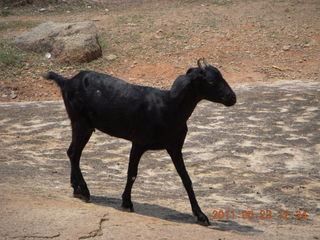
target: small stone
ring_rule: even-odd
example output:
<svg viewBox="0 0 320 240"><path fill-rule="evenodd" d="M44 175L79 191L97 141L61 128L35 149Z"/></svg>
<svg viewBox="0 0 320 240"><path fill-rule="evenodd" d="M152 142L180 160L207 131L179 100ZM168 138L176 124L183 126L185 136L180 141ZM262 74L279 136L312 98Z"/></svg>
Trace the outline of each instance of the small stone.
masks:
<svg viewBox="0 0 320 240"><path fill-rule="evenodd" d="M284 47L283 45L283 50L286 51L290 50L291 46L289 45L285 45Z"/></svg>
<svg viewBox="0 0 320 240"><path fill-rule="evenodd" d="M39 12L45 12L46 10L46 8L43 8L39 9Z"/></svg>
<svg viewBox="0 0 320 240"><path fill-rule="evenodd" d="M129 67L133 68L139 63L135 61L134 61L132 65Z"/></svg>
<svg viewBox="0 0 320 240"><path fill-rule="evenodd" d="M47 52L45 55L45 58L50 59L51 57L51 53Z"/></svg>
<svg viewBox="0 0 320 240"><path fill-rule="evenodd" d="M13 90L10 95L11 100L12 99L16 99L17 97L17 96Z"/></svg>
<svg viewBox="0 0 320 240"><path fill-rule="evenodd" d="M107 56L106 55L106 59L109 61L113 61L117 59L118 57L115 55L111 54Z"/></svg>

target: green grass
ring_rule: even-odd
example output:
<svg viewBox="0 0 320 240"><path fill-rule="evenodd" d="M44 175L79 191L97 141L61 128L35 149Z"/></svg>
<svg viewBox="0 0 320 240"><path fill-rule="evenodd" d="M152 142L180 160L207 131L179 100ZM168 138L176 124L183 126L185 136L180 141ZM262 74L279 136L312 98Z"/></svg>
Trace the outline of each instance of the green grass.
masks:
<svg viewBox="0 0 320 240"><path fill-rule="evenodd" d="M1 43L0 41L0 65L7 66L22 68L25 65L24 60L25 62L25 57L24 53L20 50L12 46L6 41L2 41Z"/></svg>
<svg viewBox="0 0 320 240"><path fill-rule="evenodd" d="M9 21L0 24L0 31L10 30L12 29L27 28L31 28L36 26L40 24L42 22L38 21Z"/></svg>
<svg viewBox="0 0 320 240"><path fill-rule="evenodd" d="M213 3L211 4L218 6L224 6L232 4L232 2L231 1L221 0L215 0L211 2Z"/></svg>
<svg viewBox="0 0 320 240"><path fill-rule="evenodd" d="M128 23L128 17L126 16L121 16L117 17L116 23L119 24L124 24Z"/></svg>
<svg viewBox="0 0 320 240"><path fill-rule="evenodd" d="M6 9L0 11L0 16L2 17L6 17L10 15L14 15L13 14L10 10Z"/></svg>
<svg viewBox="0 0 320 240"><path fill-rule="evenodd" d="M216 29L217 27L217 26L216 22L211 22L209 25L210 27Z"/></svg>
<svg viewBox="0 0 320 240"><path fill-rule="evenodd" d="M101 48L103 49L107 49L109 47L109 43L107 41L100 39L99 38L99 43Z"/></svg>
<svg viewBox="0 0 320 240"><path fill-rule="evenodd" d="M210 16L206 16L205 18L204 16L203 23L204 25L214 29L218 29L218 22L217 18Z"/></svg>
<svg viewBox="0 0 320 240"><path fill-rule="evenodd" d="M144 15L136 14L132 16L132 19L143 19L146 17Z"/></svg>
<svg viewBox="0 0 320 240"><path fill-rule="evenodd" d="M175 34L172 36L177 39L182 40L187 39L187 37L183 35Z"/></svg>

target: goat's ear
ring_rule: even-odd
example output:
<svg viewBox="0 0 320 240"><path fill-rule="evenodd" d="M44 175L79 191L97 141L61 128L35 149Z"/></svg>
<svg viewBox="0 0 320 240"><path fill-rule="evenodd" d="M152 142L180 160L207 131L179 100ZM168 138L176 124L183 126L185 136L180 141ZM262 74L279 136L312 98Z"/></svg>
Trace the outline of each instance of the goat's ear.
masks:
<svg viewBox="0 0 320 240"><path fill-rule="evenodd" d="M199 68L189 68L186 74L188 75L193 73L198 74L204 75L205 72L201 69Z"/></svg>
<svg viewBox="0 0 320 240"><path fill-rule="evenodd" d="M196 68L189 68L186 74L188 75L188 74L192 73L195 69Z"/></svg>

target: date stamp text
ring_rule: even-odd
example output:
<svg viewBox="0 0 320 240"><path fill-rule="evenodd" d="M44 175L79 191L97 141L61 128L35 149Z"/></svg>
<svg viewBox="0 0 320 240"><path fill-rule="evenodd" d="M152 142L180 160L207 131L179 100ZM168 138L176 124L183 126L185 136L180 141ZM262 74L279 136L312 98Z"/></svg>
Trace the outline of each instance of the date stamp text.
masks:
<svg viewBox="0 0 320 240"><path fill-rule="evenodd" d="M307 219L309 216L307 211L301 210L294 211L282 210L278 211L266 210L246 210L237 212L233 210L213 210L212 212L211 219L225 219L223 220L232 219L236 219L240 218L245 219L250 219L248 220L255 219L265 220L270 219L280 219L287 220L294 219L298 220L303 219Z"/></svg>

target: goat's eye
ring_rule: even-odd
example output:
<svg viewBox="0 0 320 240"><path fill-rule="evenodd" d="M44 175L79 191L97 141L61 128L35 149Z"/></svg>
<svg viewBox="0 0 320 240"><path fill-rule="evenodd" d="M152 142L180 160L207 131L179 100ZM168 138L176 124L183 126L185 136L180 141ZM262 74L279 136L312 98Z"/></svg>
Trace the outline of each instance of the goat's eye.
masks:
<svg viewBox="0 0 320 240"><path fill-rule="evenodd" d="M207 81L210 85L214 85L215 81L214 79L210 79Z"/></svg>

